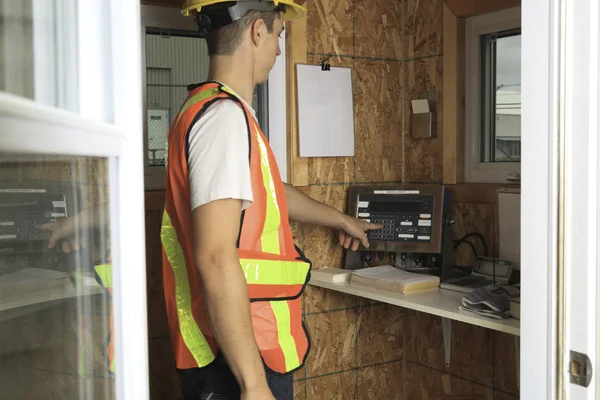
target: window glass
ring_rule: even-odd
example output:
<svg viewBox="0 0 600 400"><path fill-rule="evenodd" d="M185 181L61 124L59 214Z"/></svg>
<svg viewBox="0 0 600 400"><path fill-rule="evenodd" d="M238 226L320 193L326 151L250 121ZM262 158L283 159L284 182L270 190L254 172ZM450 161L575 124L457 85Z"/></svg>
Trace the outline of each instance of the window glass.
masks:
<svg viewBox="0 0 600 400"><path fill-rule="evenodd" d="M112 289L111 236L109 226L108 158L5 155L0 154L0 264L0 384L3 399L115 399L115 382L111 364L113 359L112 312L111 297ZM63 239L54 241L53 234Z"/></svg>
<svg viewBox="0 0 600 400"><path fill-rule="evenodd" d="M481 37L482 58L481 63L482 72L481 77L482 99L481 130L482 134L481 147L481 162L519 162L521 158L521 36L520 29L487 34Z"/></svg>
<svg viewBox="0 0 600 400"><path fill-rule="evenodd" d="M76 9L75 0L1 0L0 5L0 90L56 107L77 111L76 99L77 83L73 76L76 76Z"/></svg>

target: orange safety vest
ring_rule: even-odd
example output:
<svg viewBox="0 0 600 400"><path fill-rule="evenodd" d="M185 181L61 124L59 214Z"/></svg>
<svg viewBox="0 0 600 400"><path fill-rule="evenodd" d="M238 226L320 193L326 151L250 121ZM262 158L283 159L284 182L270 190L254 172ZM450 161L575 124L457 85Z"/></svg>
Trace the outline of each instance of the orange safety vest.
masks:
<svg viewBox="0 0 600 400"><path fill-rule="evenodd" d="M252 205L242 212L240 232L237 245L240 262L248 287L255 339L266 367L273 372L282 374L303 368L310 346L310 339L301 315L301 296L310 276L311 264L294 244L288 217L288 209L284 188L273 153L258 124L246 106L231 90L220 84L210 82L190 88L188 97L172 124L169 135L166 162L166 201L161 230L163 262L163 280L166 305L177 368L183 369L206 366L214 360L218 352L218 346L210 326L194 255L192 215L188 174L188 134L194 124L213 103L224 100L235 100L244 110L248 127L249 145L249 158L253 199Z"/></svg>
<svg viewBox="0 0 600 400"><path fill-rule="evenodd" d="M105 354L107 358L107 368L110 372L115 373L115 359L114 336L114 322L112 304L110 305L110 314L109 331L106 342L105 349ZM95 267L95 271L103 288L105 288L110 298L112 299L112 264L101 264L96 266Z"/></svg>

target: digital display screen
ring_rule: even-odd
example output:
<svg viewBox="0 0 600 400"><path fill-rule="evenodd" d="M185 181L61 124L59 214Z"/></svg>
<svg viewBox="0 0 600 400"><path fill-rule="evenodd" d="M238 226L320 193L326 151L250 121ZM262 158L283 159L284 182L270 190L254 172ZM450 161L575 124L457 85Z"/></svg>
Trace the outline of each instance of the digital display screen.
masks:
<svg viewBox="0 0 600 400"><path fill-rule="evenodd" d="M377 212L408 213L418 213L421 208L421 202L385 202L371 201L369 204L369 211L379 213Z"/></svg>

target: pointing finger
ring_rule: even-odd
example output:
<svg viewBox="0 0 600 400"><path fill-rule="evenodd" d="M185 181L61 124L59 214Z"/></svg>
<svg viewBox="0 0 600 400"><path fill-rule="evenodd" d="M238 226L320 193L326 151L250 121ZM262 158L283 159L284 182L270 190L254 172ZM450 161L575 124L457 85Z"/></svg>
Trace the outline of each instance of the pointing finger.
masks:
<svg viewBox="0 0 600 400"><path fill-rule="evenodd" d="M381 229L385 226L381 224L368 223L367 225L367 229L370 230L376 230Z"/></svg>

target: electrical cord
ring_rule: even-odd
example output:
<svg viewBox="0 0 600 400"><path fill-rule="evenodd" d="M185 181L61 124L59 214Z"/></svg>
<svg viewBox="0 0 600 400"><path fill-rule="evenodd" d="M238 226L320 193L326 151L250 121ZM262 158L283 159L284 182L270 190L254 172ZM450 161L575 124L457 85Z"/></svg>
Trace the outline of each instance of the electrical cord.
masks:
<svg viewBox="0 0 600 400"><path fill-rule="evenodd" d="M391 266L398 269L402 269L401 267L397 265L395 261L396 261L396 253L394 252L390 252L389 255L389 259Z"/></svg>
<svg viewBox="0 0 600 400"><path fill-rule="evenodd" d="M455 243L454 247L453 249L455 250L463 243L468 245L472 250L476 259L478 256L477 250L471 241L464 239L459 239L454 241Z"/></svg>
<svg viewBox="0 0 600 400"><path fill-rule="evenodd" d="M483 235L477 232L472 232L465 235L459 239L454 241L454 242L458 244L462 243L467 239L474 236L479 238L482 244L484 252L484 256L488 257L488 249L487 244ZM455 249L459 246L455 245Z"/></svg>
<svg viewBox="0 0 600 400"><path fill-rule="evenodd" d="M372 257L371 253L372 252L368 251L364 253L364 257L363 257L365 262L366 262L369 267L373 267L375 266L371 263Z"/></svg>

